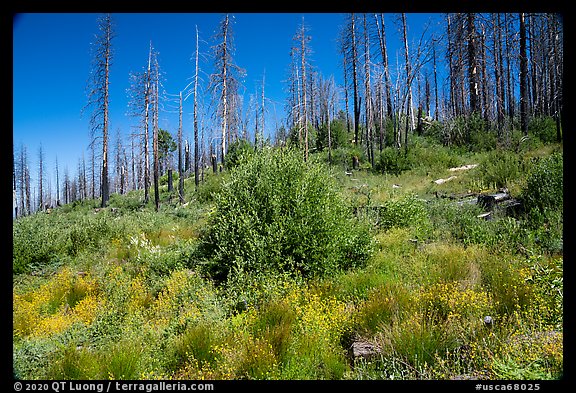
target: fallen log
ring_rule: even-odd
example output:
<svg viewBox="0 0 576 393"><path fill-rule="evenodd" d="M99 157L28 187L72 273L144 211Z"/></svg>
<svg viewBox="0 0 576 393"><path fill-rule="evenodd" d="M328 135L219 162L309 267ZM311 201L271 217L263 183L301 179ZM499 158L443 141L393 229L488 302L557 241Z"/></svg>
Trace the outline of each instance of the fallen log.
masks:
<svg viewBox="0 0 576 393"><path fill-rule="evenodd" d="M469 164L464 166L449 168L448 170L452 172L456 171L467 170L472 169L478 166L478 164Z"/></svg>
<svg viewBox="0 0 576 393"><path fill-rule="evenodd" d="M455 176L450 176L449 178L443 179L438 179L433 181L434 183L439 185L452 180L458 178Z"/></svg>
<svg viewBox="0 0 576 393"><path fill-rule="evenodd" d="M511 199L510 193L504 192L498 192L500 193L486 195L484 194L478 195L477 199L477 203L481 206L486 210L492 210L496 204L500 203L507 200Z"/></svg>
<svg viewBox="0 0 576 393"><path fill-rule="evenodd" d="M450 194L440 193L436 190L434 194L435 194L436 198L441 198L453 200L459 200L472 197L477 197L478 194L473 192L469 192L458 194Z"/></svg>

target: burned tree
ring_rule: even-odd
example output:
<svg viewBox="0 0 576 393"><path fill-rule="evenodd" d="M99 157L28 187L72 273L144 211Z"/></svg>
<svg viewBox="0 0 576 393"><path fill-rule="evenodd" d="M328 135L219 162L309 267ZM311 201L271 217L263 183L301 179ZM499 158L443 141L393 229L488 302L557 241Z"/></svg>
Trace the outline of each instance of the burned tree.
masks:
<svg viewBox="0 0 576 393"><path fill-rule="evenodd" d="M89 82L88 93L88 102L87 107L91 107L93 110L90 120L90 126L92 145L98 137L101 139L102 147L102 163L101 186L100 188L102 201L100 206L105 207L109 199L108 162L108 141L109 119L109 80L110 68L113 56L112 45L112 41L115 35L113 29L112 15L108 14L98 19L98 27L100 32L95 38L93 45L93 66Z"/></svg>
<svg viewBox="0 0 576 393"><path fill-rule="evenodd" d="M214 94L215 101L217 101L217 116L220 120L221 125L220 140L220 161L224 166L224 158L227 150L226 145L233 137L238 124L238 118L237 113L239 109L239 103L237 98L239 85L239 78L245 73L241 68L234 64L233 57L234 52L233 33L232 29L233 19L230 15L226 14L220 24L216 38L219 42L213 47L214 55L214 67L216 71L211 77L211 83L210 87Z"/></svg>
<svg viewBox="0 0 576 393"><path fill-rule="evenodd" d="M520 50L519 58L520 62L520 117L521 129L524 135L528 135L528 64L527 53L525 13L520 13L519 16Z"/></svg>

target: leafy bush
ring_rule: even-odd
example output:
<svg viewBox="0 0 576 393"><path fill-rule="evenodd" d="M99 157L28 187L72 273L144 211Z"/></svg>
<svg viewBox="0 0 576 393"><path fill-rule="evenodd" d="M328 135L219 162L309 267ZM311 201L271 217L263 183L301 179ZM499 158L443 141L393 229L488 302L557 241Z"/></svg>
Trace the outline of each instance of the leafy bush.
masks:
<svg viewBox="0 0 576 393"><path fill-rule="evenodd" d="M532 134L538 138L544 143L552 143L556 142L557 135L556 126L556 121L551 117L549 116L533 117L528 126L528 131Z"/></svg>
<svg viewBox="0 0 576 393"><path fill-rule="evenodd" d="M533 167L528 177L526 185L522 192L522 198L527 211L535 209L542 213L548 210L561 210L563 206L563 154L555 153L550 156L539 160Z"/></svg>
<svg viewBox="0 0 576 393"><path fill-rule="evenodd" d="M58 256L63 254L68 244L68 232L64 229L64 225L60 219L52 217L43 213L40 213L29 216L19 218L13 222L13 273L16 274L27 272L34 268L43 266L58 258Z"/></svg>
<svg viewBox="0 0 576 393"><path fill-rule="evenodd" d="M520 177L522 168L522 163L519 157L511 151L501 150L494 150L487 154L485 158L481 163L479 169L481 178L484 185L488 187L500 188L508 186Z"/></svg>
<svg viewBox="0 0 576 393"><path fill-rule="evenodd" d="M398 149L391 147L387 147L382 150L375 165L375 169L379 172L383 173L387 173L395 175L400 175L403 171L411 169L412 163L409 158L411 156L406 156L404 149Z"/></svg>
<svg viewBox="0 0 576 393"><path fill-rule="evenodd" d="M345 268L363 263L370 253L370 238L367 234L368 229L353 220L342 196L338 193L335 182L323 165L303 162L301 152L293 149L283 150L264 149L250 160L236 168L231 174L230 180L215 197L216 207L209 220L207 232L203 235L199 251L202 257L209 259L209 272L219 279L225 279L230 272L254 272L273 271L298 273L304 276L323 274L335 269Z"/></svg>
<svg viewBox="0 0 576 393"><path fill-rule="evenodd" d="M178 184L179 176L178 170L172 170L172 184L174 188L176 188ZM168 184L168 171L165 171L167 172L163 175L159 177L159 185L162 186L167 186Z"/></svg>
<svg viewBox="0 0 576 393"><path fill-rule="evenodd" d="M214 196L219 193L222 188L223 183L227 180L229 176L229 172L224 172L216 175L211 173L207 175L205 181L202 183L197 192L197 201L201 203L214 202Z"/></svg>
<svg viewBox="0 0 576 393"><path fill-rule="evenodd" d="M418 166L428 168L436 168L443 169L462 165L462 159L455 152L455 150L435 143L429 143L431 142L430 138L422 138L414 137L411 142L413 143L409 150L409 160L413 167Z"/></svg>
<svg viewBox="0 0 576 393"><path fill-rule="evenodd" d="M207 363L214 363L216 359L213 347L216 343L216 334L212 327L202 322L190 326L180 335L176 336L171 348L168 367L174 371L183 365L191 358L195 359L200 365Z"/></svg>
<svg viewBox="0 0 576 393"><path fill-rule="evenodd" d="M341 147L345 147L348 142L348 138L345 121L337 119L331 122L330 127L330 143L333 150ZM328 128L325 123L318 129L318 136L316 142L316 146L319 152L323 150L328 149L329 145L328 134Z"/></svg>
<svg viewBox="0 0 576 393"><path fill-rule="evenodd" d="M525 186L521 192L521 198L526 212L526 227L530 229L535 243L545 252L561 252L563 248L563 156L559 153L555 153L550 156L538 160L533 166L530 172Z"/></svg>
<svg viewBox="0 0 576 393"><path fill-rule="evenodd" d="M396 227L400 228L414 226L424 226L428 221L428 213L424 201L419 199L414 194L410 194L401 198L387 200L379 211L379 226L385 229Z"/></svg>
<svg viewBox="0 0 576 393"><path fill-rule="evenodd" d="M239 139L229 145L227 153L225 157L225 164L226 168L230 170L234 168L243 162L247 161L254 153L254 147L247 141L243 139Z"/></svg>
<svg viewBox="0 0 576 393"><path fill-rule="evenodd" d="M489 125L479 114L475 113L469 117L459 116L447 122L442 134L442 143L450 145L463 146L472 151L487 151L495 148L497 139L496 133L489 128Z"/></svg>
<svg viewBox="0 0 576 393"><path fill-rule="evenodd" d="M70 244L67 252L71 255L78 255L79 252L85 249L95 250L106 242L112 239L113 229L109 223L109 217L105 216L99 216L95 219L85 218L76 225L70 230Z"/></svg>

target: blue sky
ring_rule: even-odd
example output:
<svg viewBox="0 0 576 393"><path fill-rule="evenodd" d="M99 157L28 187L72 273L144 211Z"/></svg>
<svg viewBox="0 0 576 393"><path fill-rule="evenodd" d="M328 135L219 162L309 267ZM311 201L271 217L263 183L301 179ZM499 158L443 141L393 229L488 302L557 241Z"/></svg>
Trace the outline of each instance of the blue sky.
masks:
<svg viewBox="0 0 576 393"><path fill-rule="evenodd" d="M78 161L84 153L88 161L89 127L87 113L81 118L81 110L87 102L85 89L91 66L90 44L97 32L97 14L85 13L37 14L17 14L13 23L13 143L17 151L22 143L27 147L33 180L37 171L38 150L41 144L44 152L45 166L52 171L57 156L61 174L66 166L71 175L75 174ZM126 90L129 86L129 72L142 70L146 63L150 40L159 54L159 64L164 73L164 88L168 93L176 94L187 85L194 72L194 64L191 59L195 49L195 29L197 24L200 35L200 51L206 55L210 53L214 35L223 14L218 13L158 14L136 13L119 13L114 15L116 37L113 42L114 52L110 83L110 130L113 139L119 129L125 140L135 121L126 116L127 106ZM234 15L235 63L246 70L246 77L243 81L245 101L260 88L262 77L265 72L265 92L269 102L267 123L283 122L286 82L293 36L304 19L311 37L312 63L324 77L334 76L337 83L342 84L341 60L336 40L345 15L338 13L239 13ZM431 18L436 22L442 18L439 14L407 14L410 40L416 40L423 23ZM393 21L396 15L386 14L387 39L391 63L395 61L395 53L401 44ZM163 113L159 125L175 135L178 127L177 114ZM184 103L183 131L185 136L192 136L192 101ZM205 73L202 84L207 87L212 61L207 58L199 64Z"/></svg>

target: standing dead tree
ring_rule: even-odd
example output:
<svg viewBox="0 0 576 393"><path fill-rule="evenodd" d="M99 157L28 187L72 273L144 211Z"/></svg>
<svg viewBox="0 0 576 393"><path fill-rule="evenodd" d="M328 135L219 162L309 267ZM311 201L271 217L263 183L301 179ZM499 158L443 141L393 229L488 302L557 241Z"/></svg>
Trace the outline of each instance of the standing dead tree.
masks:
<svg viewBox="0 0 576 393"><path fill-rule="evenodd" d="M477 36L475 22L475 13L466 13L466 26L467 32L466 36L467 50L468 74L469 94L469 100L470 114L479 112L480 104L480 99L478 79L478 61Z"/></svg>
<svg viewBox="0 0 576 393"><path fill-rule="evenodd" d="M301 110L299 118L299 130L304 131L304 160L308 161L309 141L309 132L308 127L310 115L309 110L310 108L308 100L308 86L307 73L310 67L309 60L309 56L311 52L309 45L311 38L307 33L308 29L305 24L303 18L300 26L296 34L293 39L296 43L293 48L293 52L298 63L298 67L296 67L299 90L299 106Z"/></svg>
<svg viewBox="0 0 576 393"><path fill-rule="evenodd" d="M153 176L155 200L155 210L158 211L160 203L159 196L159 157L160 153L159 148L159 136L160 128L159 130L160 90L160 72L157 55L157 52L151 49L152 57L152 66L150 74L151 84L152 115L153 143Z"/></svg>
<svg viewBox="0 0 576 393"><path fill-rule="evenodd" d="M337 98L337 92L333 76L331 76L326 80L321 75L318 82L319 88L319 97L320 113L321 125L325 125L327 128L328 150L328 157L329 163L332 163L332 144L331 121L334 117L334 111Z"/></svg>
<svg viewBox="0 0 576 393"><path fill-rule="evenodd" d="M193 113L194 142L194 161L195 183L195 187L197 191L199 184L199 157L198 112L198 89L199 67L199 37L198 28L196 25L196 38L195 63L194 86L193 92L194 96ZM181 202L183 202L183 195L184 189L183 180L182 178L180 188ZM181 164L179 161L179 166L181 170Z"/></svg>
<svg viewBox="0 0 576 393"><path fill-rule="evenodd" d="M45 206L44 205L44 171L43 169L44 155L41 143L39 148L38 173L38 211L43 211Z"/></svg>
<svg viewBox="0 0 576 393"><path fill-rule="evenodd" d="M115 36L113 28L113 21L111 15L108 14L98 19L98 27L100 32L95 38L93 45L93 67L91 71L88 88L88 103L86 107L91 107L93 110L90 119L91 144L95 143L96 139L100 138L102 145L102 163L101 184L100 188L102 201L100 206L105 207L109 199L108 160L109 105L109 75L113 56L112 45L112 41Z"/></svg>
<svg viewBox="0 0 576 393"><path fill-rule="evenodd" d="M356 35L357 28L356 27L356 18L353 12L349 17L349 21L347 26L347 30L349 39L347 46L350 50L346 52L351 57L348 63L351 64L352 70L353 87L354 95L353 101L354 115L354 136L355 134L354 142L357 146L359 142L359 134L360 112L361 100L358 91L359 80L358 75L358 45Z"/></svg>
<svg viewBox="0 0 576 393"><path fill-rule="evenodd" d="M386 113L390 116L393 112L392 102L391 95L391 79L389 71L387 48L386 39L385 29L384 14L374 14L377 30L378 39L382 60L382 64L384 72L384 77L385 87L384 91L386 98Z"/></svg>
<svg viewBox="0 0 576 393"><path fill-rule="evenodd" d="M31 214L30 184L30 177L27 148L22 144L21 145L19 151L17 162L15 164L15 175L17 179L16 189L17 189L19 195L18 202L18 216L23 216Z"/></svg>
<svg viewBox="0 0 576 393"><path fill-rule="evenodd" d="M141 154L144 162L138 162L138 179L143 180L144 196L144 204L148 203L150 195L150 133L150 127L156 124L154 118L156 112L155 103L155 93L156 89L154 77L156 73L159 80L159 71L155 71L157 63L156 58L157 55L152 46L150 41L148 59L146 68L141 72L130 73L130 86L128 90L128 114L136 118L138 123L135 127L137 131L131 135L140 141ZM138 180L137 184L142 183Z"/></svg>
<svg viewBox="0 0 576 393"><path fill-rule="evenodd" d="M520 117L521 129L524 135L528 135L528 69L527 44L526 26L525 17L525 13L519 13L519 24L520 46L519 60L520 62Z"/></svg>
<svg viewBox="0 0 576 393"><path fill-rule="evenodd" d="M217 43L213 48L214 64L215 73L210 76L211 83L209 89L213 91L215 101L217 101L217 109L216 116L219 118L221 126L220 138L220 161L224 166L224 158L227 151L227 145L237 134L237 130L239 122L238 112L240 109L238 96L239 82L240 77L244 74L244 70L234 64L233 56L235 48L234 46L232 25L233 23L233 16L226 14L220 23L216 37Z"/></svg>
<svg viewBox="0 0 576 393"><path fill-rule="evenodd" d="M373 168L374 165L374 147L373 149L374 118L373 101L371 85L371 67L370 44L369 32L366 12L363 16L364 66L364 91L365 111L366 133L366 142L367 156Z"/></svg>
<svg viewBox="0 0 576 393"><path fill-rule="evenodd" d="M408 151L408 134L413 131L415 127L412 98L412 84L414 80L420 73L424 67L433 57L433 46L429 42L430 38L427 35L429 25L428 23L423 27L421 35L416 46L416 51L411 53L408 47L407 23L405 14L401 14L398 21L401 25L404 48L405 67L406 77L403 92L400 97L400 112L405 109L404 147L406 152ZM398 130L398 141L400 138L400 133ZM397 143L397 147L400 147L400 143ZM400 74L400 69L397 73Z"/></svg>

